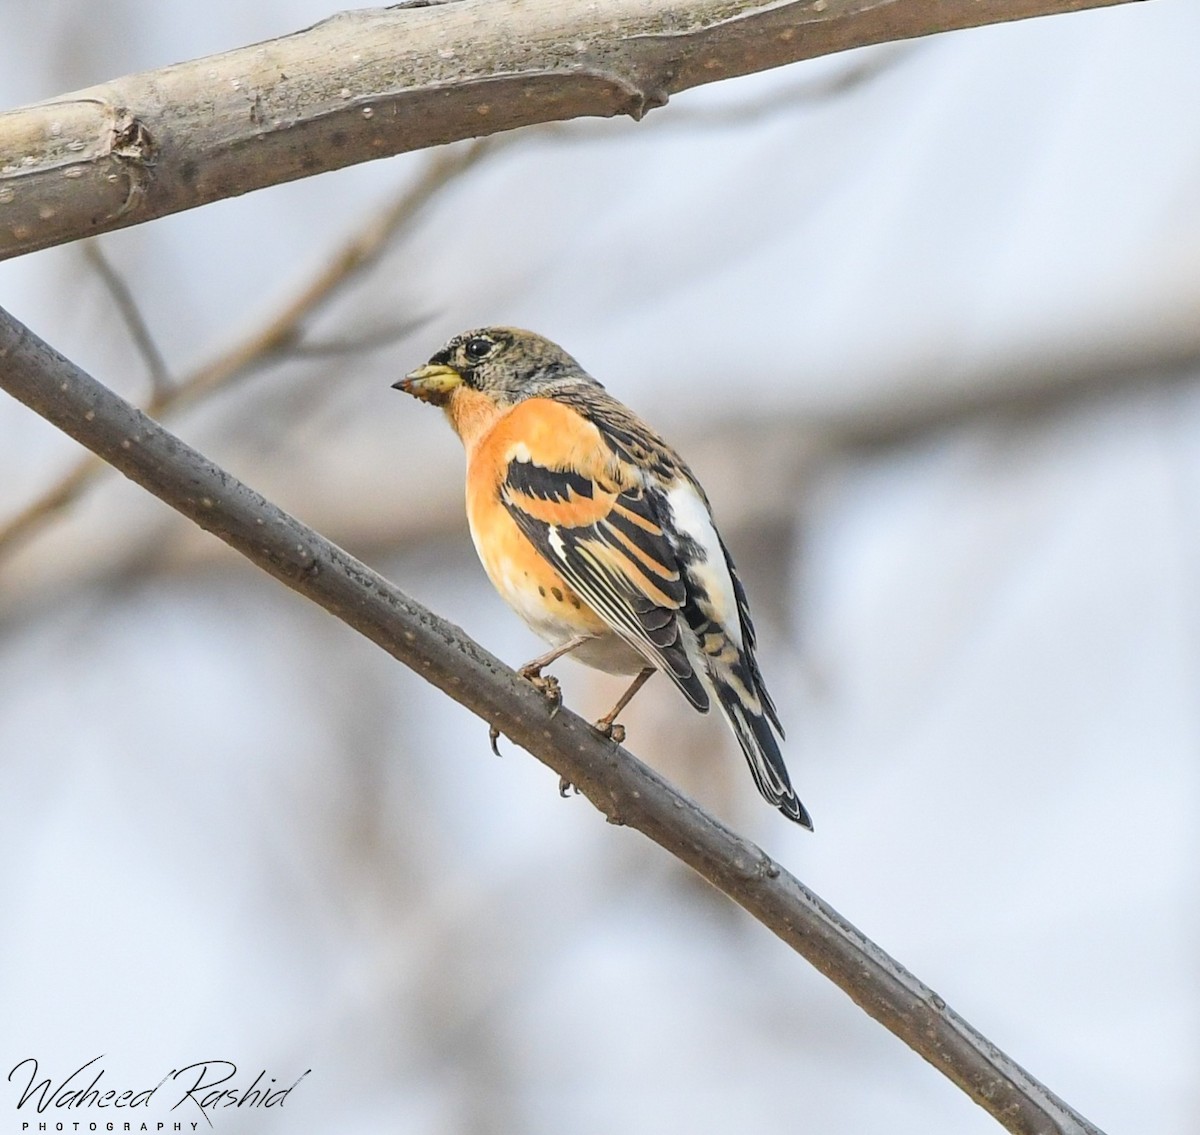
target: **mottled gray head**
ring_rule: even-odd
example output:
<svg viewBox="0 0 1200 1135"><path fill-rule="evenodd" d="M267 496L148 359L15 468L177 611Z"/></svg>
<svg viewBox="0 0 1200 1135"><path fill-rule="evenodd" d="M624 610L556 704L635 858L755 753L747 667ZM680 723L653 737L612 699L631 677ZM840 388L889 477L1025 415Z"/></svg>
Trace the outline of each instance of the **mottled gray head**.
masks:
<svg viewBox="0 0 1200 1135"><path fill-rule="evenodd" d="M444 404L454 388L460 384L489 395L500 405L510 405L572 383L583 382L597 385L571 356L554 343L532 332L510 327L486 327L456 335L424 365L395 384L397 388L434 404Z"/></svg>

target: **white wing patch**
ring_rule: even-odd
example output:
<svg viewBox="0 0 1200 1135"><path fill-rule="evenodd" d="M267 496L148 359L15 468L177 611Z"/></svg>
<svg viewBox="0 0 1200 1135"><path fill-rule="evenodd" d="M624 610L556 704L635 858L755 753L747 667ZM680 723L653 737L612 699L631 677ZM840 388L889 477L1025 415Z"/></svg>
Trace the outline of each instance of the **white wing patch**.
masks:
<svg viewBox="0 0 1200 1135"><path fill-rule="evenodd" d="M528 445L523 440L515 440L505 454L505 463L515 460L522 462L531 462L533 459Z"/></svg>
<svg viewBox="0 0 1200 1135"><path fill-rule="evenodd" d="M703 557L686 557L687 575L702 587L706 594L715 620L741 651L743 647L740 619L733 585L721 544L708 509L700 495L687 480L681 480L666 493L676 531L694 543Z"/></svg>

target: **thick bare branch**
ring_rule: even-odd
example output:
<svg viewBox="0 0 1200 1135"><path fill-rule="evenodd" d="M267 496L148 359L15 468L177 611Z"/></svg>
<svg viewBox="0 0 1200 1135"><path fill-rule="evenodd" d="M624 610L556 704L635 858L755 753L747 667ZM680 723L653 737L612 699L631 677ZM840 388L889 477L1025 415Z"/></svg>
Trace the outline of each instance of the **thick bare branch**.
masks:
<svg viewBox="0 0 1200 1135"><path fill-rule="evenodd" d="M603 738L570 710L552 716L542 695L450 624L414 602L372 570L262 498L71 363L0 310L0 386L167 503L293 589L316 602L493 725L576 786L613 822L636 828L701 874L837 983L858 1004L963 1089L1010 1131L1027 1135L1099 1135L1098 1131L947 1007L944 1001L759 849L720 824L630 754Z"/></svg>
<svg viewBox="0 0 1200 1135"><path fill-rule="evenodd" d="M370 159L538 123L584 116L642 115L678 92L702 84L854 47L991 23L1115 4L1126 0L609 0L454 0L448 3L347 12L290 36L111 82L0 115L0 258L102 233L242 193Z"/></svg>

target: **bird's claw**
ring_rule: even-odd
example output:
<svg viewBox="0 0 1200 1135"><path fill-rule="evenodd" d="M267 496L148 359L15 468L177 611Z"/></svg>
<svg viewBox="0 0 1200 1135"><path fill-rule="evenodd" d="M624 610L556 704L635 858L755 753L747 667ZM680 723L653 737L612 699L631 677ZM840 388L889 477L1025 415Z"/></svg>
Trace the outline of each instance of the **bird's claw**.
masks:
<svg viewBox="0 0 1200 1135"><path fill-rule="evenodd" d="M500 730L492 724L489 728L489 738L490 746L494 754L499 757L501 754L498 748L498 742L501 735Z"/></svg>
<svg viewBox="0 0 1200 1135"><path fill-rule="evenodd" d="M560 777L559 786L560 797L565 799L570 793L578 794L578 790L565 776Z"/></svg>
<svg viewBox="0 0 1200 1135"><path fill-rule="evenodd" d="M626 738L626 730L624 726L618 723L605 721L596 722L594 727L601 735L611 740L618 745L623 744Z"/></svg>
<svg viewBox="0 0 1200 1135"><path fill-rule="evenodd" d="M550 707L550 715L553 719L561 707L562 698L559 680L552 675L544 675L537 671L527 671L523 669L517 673L532 684L544 696Z"/></svg>

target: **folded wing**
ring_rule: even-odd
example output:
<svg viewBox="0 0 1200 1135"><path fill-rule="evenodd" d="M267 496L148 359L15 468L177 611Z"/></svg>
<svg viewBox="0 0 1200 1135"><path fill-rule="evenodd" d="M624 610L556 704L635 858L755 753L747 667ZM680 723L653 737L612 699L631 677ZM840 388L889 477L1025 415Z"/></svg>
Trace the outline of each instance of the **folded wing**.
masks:
<svg viewBox="0 0 1200 1135"><path fill-rule="evenodd" d="M697 710L708 711L710 699L688 649L680 613L687 599L686 585L675 553L662 522L662 506L653 489L637 483L632 470L624 479L611 461L597 463L598 468L553 467L524 452L509 462L501 489L501 501L521 530L575 591L623 639L669 676Z"/></svg>

